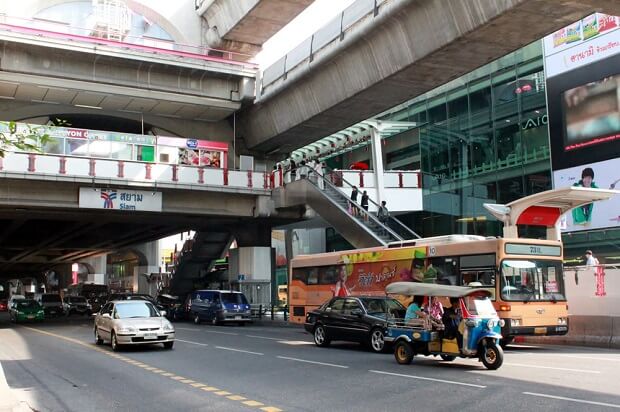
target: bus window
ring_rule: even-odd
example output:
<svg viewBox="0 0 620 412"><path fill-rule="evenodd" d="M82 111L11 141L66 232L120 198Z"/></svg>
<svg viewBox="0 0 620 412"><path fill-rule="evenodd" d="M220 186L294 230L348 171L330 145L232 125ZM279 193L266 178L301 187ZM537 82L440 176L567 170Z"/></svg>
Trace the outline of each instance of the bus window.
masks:
<svg viewBox="0 0 620 412"><path fill-rule="evenodd" d="M562 277L561 262L544 260L530 259L527 260L507 259L501 263L501 287L502 299L508 301L550 301L565 300L564 289L564 283Z"/></svg>
<svg viewBox="0 0 620 412"><path fill-rule="evenodd" d="M325 266L319 267L319 279L318 284L326 284L335 285L338 280L339 266L331 265L333 266Z"/></svg>
<svg viewBox="0 0 620 412"><path fill-rule="evenodd" d="M293 271L292 276L292 280L297 280L303 283L303 284L307 284L308 280L308 268L295 268Z"/></svg>
<svg viewBox="0 0 620 412"><path fill-rule="evenodd" d="M482 268L478 269L462 269L461 272L462 280L462 284L466 286L474 282L480 283L479 287L480 286L495 286L495 268Z"/></svg>
<svg viewBox="0 0 620 412"><path fill-rule="evenodd" d="M317 285L318 283L318 268L314 267L315 268L309 268L308 272L307 283L309 285Z"/></svg>
<svg viewBox="0 0 620 412"><path fill-rule="evenodd" d="M439 284L450 285L456 285L457 279L457 265L456 258L452 257L438 257L429 259L429 268L432 266L436 272L436 278L435 283Z"/></svg>

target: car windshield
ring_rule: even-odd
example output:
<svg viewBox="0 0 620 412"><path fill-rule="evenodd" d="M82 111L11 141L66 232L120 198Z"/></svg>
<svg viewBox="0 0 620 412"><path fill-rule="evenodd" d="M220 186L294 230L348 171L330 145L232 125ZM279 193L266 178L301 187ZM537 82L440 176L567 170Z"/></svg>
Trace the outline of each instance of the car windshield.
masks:
<svg viewBox="0 0 620 412"><path fill-rule="evenodd" d="M18 300L20 301L16 301L16 304L19 309L27 309L36 308L39 306L37 302L33 300Z"/></svg>
<svg viewBox="0 0 620 412"><path fill-rule="evenodd" d="M565 295L561 261L528 259L528 260L507 259L502 261L501 268L501 291L502 299L508 301L562 301L566 300Z"/></svg>
<svg viewBox="0 0 620 412"><path fill-rule="evenodd" d="M60 295L52 294L44 294L46 295L42 295L41 300L43 302L49 303L50 302L56 302L60 303L61 301Z"/></svg>
<svg viewBox="0 0 620 412"><path fill-rule="evenodd" d="M387 312L392 313L400 311L405 309L401 303L394 299L365 298L360 298L361 301L369 314L385 313Z"/></svg>
<svg viewBox="0 0 620 412"><path fill-rule="evenodd" d="M71 303L86 303L86 299L83 297L71 297L70 300Z"/></svg>
<svg viewBox="0 0 620 412"><path fill-rule="evenodd" d="M242 293L223 293L219 296L221 296L222 303L227 304L246 304L248 303L245 297Z"/></svg>
<svg viewBox="0 0 620 412"><path fill-rule="evenodd" d="M160 315L156 309L151 303L144 301L134 301L136 302L129 303L117 304L115 308L116 312L116 318L119 319L133 318L152 317L159 317Z"/></svg>
<svg viewBox="0 0 620 412"><path fill-rule="evenodd" d="M493 306L492 301L488 297L476 296L469 296L464 298L467 309L470 314L474 316L478 316L483 318L487 318L496 317L497 314Z"/></svg>

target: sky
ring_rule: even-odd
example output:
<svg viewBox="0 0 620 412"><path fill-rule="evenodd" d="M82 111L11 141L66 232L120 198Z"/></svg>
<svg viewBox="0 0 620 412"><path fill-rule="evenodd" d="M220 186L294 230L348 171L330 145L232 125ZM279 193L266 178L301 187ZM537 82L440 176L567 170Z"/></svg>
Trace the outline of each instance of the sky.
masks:
<svg viewBox="0 0 620 412"><path fill-rule="evenodd" d="M309 37L356 0L315 0L313 3L265 43L261 52L255 56L254 61L259 64L260 68L264 69L294 48L304 40Z"/></svg>

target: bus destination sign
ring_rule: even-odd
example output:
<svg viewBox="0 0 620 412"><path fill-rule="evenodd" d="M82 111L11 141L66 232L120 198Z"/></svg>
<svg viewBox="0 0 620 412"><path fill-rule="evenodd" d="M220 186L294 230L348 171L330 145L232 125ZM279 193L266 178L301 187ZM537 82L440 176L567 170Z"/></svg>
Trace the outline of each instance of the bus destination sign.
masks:
<svg viewBox="0 0 620 412"><path fill-rule="evenodd" d="M561 247L559 246L540 245L532 244L524 244L506 243L505 246L505 254L528 255L536 255L557 256L557 257L561 256Z"/></svg>

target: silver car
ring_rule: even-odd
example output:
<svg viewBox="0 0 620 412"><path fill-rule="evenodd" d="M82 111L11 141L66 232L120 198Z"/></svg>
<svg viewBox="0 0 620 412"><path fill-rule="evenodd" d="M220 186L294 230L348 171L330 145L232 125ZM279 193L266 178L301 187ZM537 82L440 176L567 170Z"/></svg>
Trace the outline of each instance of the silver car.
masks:
<svg viewBox="0 0 620 412"><path fill-rule="evenodd" d="M139 300L115 301L106 303L95 317L94 333L96 344L100 345L109 340L113 350L117 351L124 345L133 345L163 343L164 348L172 349L175 337L175 330L171 323L156 308L151 302Z"/></svg>

